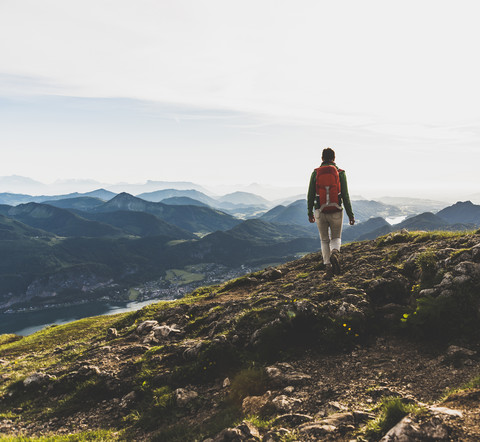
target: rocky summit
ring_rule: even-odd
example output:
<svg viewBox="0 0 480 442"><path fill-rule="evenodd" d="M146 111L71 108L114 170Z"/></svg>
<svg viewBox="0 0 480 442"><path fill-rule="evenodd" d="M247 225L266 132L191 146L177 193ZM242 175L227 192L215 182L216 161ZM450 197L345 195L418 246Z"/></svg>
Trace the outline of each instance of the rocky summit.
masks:
<svg viewBox="0 0 480 442"><path fill-rule="evenodd" d="M181 300L153 304L135 312L85 319L61 326L52 326L27 337L0 335L0 437L9 440L32 440L42 437L54 440L251 441L381 440L386 441L445 440L480 440L480 231L470 233L401 231L370 241L351 243L341 249L342 274L326 279L319 252L289 263L253 273L217 286L200 288Z"/></svg>

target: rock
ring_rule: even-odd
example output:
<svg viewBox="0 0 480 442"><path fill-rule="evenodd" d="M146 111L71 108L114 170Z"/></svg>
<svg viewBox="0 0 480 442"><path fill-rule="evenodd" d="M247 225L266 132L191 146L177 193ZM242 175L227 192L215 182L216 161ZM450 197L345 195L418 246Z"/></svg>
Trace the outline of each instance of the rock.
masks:
<svg viewBox="0 0 480 442"><path fill-rule="evenodd" d="M273 394L269 391L262 396L249 396L245 398L242 403L242 410L245 415L268 415L273 410L273 406L271 400Z"/></svg>
<svg viewBox="0 0 480 442"><path fill-rule="evenodd" d="M251 423L247 421L243 421L241 424L234 428L228 428L221 431L213 440L215 442L237 442L244 441L260 441L260 434L257 428Z"/></svg>
<svg viewBox="0 0 480 442"><path fill-rule="evenodd" d="M448 407L430 407L429 410L433 413L439 415L444 415L455 418L462 418L463 416L463 412L459 410L447 408Z"/></svg>
<svg viewBox="0 0 480 442"><path fill-rule="evenodd" d="M198 393L197 392L193 390L189 390L181 388L179 388L175 390L174 394L176 402L178 406L183 407L190 403L190 402L198 397Z"/></svg>
<svg viewBox="0 0 480 442"><path fill-rule="evenodd" d="M277 411L284 412L288 412L292 411L295 407L301 403L302 402L298 399L290 398L289 397L285 395L281 395L276 397L272 400L272 404Z"/></svg>
<svg viewBox="0 0 480 442"><path fill-rule="evenodd" d="M480 264L468 261L464 261L455 266L454 271L458 274L463 275L467 275L471 277L474 277L480 274Z"/></svg>
<svg viewBox="0 0 480 442"><path fill-rule="evenodd" d="M236 427L238 429L246 436L249 438L259 439L260 438L260 434L257 428L251 423L247 421L243 421L241 424Z"/></svg>
<svg viewBox="0 0 480 442"><path fill-rule="evenodd" d="M381 442L408 441L431 440L440 441L449 439L448 429L440 418L434 417L427 421L422 423L420 422L418 417L413 417L409 415L402 419L399 423L392 428L388 432L381 440Z"/></svg>
<svg viewBox="0 0 480 442"><path fill-rule="evenodd" d="M281 271L277 269L273 268L269 269L267 269L262 275L262 279L266 280L267 281L273 281L278 279L282 277L283 275Z"/></svg>
<svg viewBox="0 0 480 442"><path fill-rule="evenodd" d="M419 292L419 297L434 296L437 294L437 289L435 288L426 288L428 289L424 289Z"/></svg>
<svg viewBox="0 0 480 442"><path fill-rule="evenodd" d="M145 345L128 345L130 346L122 347L121 350L121 354L125 356L131 356L142 355L147 351L149 350L149 347Z"/></svg>
<svg viewBox="0 0 480 442"><path fill-rule="evenodd" d="M307 381L311 380L311 376L294 370L294 369L290 364L286 363L279 363L272 366L266 368L266 373L269 380L273 385L282 387L306 383Z"/></svg>
<svg viewBox="0 0 480 442"><path fill-rule="evenodd" d="M140 335L148 334L153 328L154 327L158 325L158 321L154 320L147 320L138 325L136 329L136 333Z"/></svg>
<svg viewBox="0 0 480 442"><path fill-rule="evenodd" d="M450 345L447 350L446 355L447 357L454 358L468 358L473 356L477 353L475 351L465 348L453 345Z"/></svg>
<svg viewBox="0 0 480 442"><path fill-rule="evenodd" d="M291 427L296 427L300 425L313 420L313 417L303 414L287 413L289 414L284 414L279 416L274 419L273 424L275 426L281 425L285 425Z"/></svg>
<svg viewBox="0 0 480 442"><path fill-rule="evenodd" d="M183 358L187 360L195 359L198 355L200 351L203 346L203 341L196 343L194 346L186 348L183 352Z"/></svg>
<svg viewBox="0 0 480 442"><path fill-rule="evenodd" d="M461 276L456 276L453 280L453 284L458 285L463 285L471 281L471 277L466 275L459 275Z"/></svg>
<svg viewBox="0 0 480 442"><path fill-rule="evenodd" d="M311 423L307 423L300 425L297 429L298 433L305 436L318 438L318 440L322 440L325 436L334 432L338 429L334 426L317 422L313 422Z"/></svg>
<svg viewBox="0 0 480 442"><path fill-rule="evenodd" d="M136 402L138 398L138 393L135 391L131 391L131 392L121 398L120 404L119 404L121 408L128 408Z"/></svg>
<svg viewBox="0 0 480 442"><path fill-rule="evenodd" d="M226 388L230 386L231 384L231 382L229 378L228 377L224 379L223 384L222 383L223 388Z"/></svg>
<svg viewBox="0 0 480 442"><path fill-rule="evenodd" d="M289 440L288 437L291 433L290 431L284 428L277 428L279 429L272 430L266 433L263 438L261 442L277 442L285 440Z"/></svg>
<svg viewBox="0 0 480 442"><path fill-rule="evenodd" d="M163 326L155 326L152 328L155 338L161 340L168 337L172 334L178 334L182 332L178 329L165 325L161 325Z"/></svg>
<svg viewBox="0 0 480 442"><path fill-rule="evenodd" d="M107 332L106 340L110 340L118 337L118 333L117 329L113 328L109 328Z"/></svg>
<svg viewBox="0 0 480 442"><path fill-rule="evenodd" d="M468 349L453 345L448 347L448 348L444 356L439 357L439 362L455 364L466 365L473 362L469 359L477 354L476 352Z"/></svg>
<svg viewBox="0 0 480 442"><path fill-rule="evenodd" d="M93 365L84 365L79 368L77 372L79 377L88 377L101 374L101 371L97 366Z"/></svg>
<svg viewBox="0 0 480 442"><path fill-rule="evenodd" d="M50 382L50 381L55 379L55 377L45 373L37 372L38 373L33 373L33 374L24 379L23 383L24 387L29 388L37 388L45 385Z"/></svg>

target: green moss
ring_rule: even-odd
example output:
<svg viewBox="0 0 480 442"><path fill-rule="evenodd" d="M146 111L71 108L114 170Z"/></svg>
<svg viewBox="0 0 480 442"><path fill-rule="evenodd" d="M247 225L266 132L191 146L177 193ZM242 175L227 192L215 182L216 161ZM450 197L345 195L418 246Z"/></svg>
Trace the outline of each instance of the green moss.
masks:
<svg viewBox="0 0 480 442"><path fill-rule="evenodd" d="M406 403L402 398L394 397L388 397L383 399L379 406L377 407L378 415L377 417L368 423L365 429L365 435L369 438L377 440L409 413L419 412L420 408L414 405Z"/></svg>
<svg viewBox="0 0 480 442"><path fill-rule="evenodd" d="M0 350L1 352L1 347L6 344L8 344L22 339L24 337L13 334L2 334L4 335L0 335Z"/></svg>
<svg viewBox="0 0 480 442"><path fill-rule="evenodd" d="M452 252L451 251L450 257L453 259L457 257L463 253L466 252L473 250L470 248L463 248L456 250Z"/></svg>
<svg viewBox="0 0 480 442"><path fill-rule="evenodd" d="M303 273L301 273L297 274L296 278L301 279L307 278L309 275L309 273L307 272Z"/></svg>

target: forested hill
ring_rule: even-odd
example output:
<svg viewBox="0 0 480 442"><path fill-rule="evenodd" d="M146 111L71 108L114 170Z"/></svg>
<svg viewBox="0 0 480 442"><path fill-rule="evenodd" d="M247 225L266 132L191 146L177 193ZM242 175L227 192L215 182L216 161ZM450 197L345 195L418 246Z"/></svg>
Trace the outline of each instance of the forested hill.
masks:
<svg viewBox="0 0 480 442"><path fill-rule="evenodd" d="M317 253L216 286L200 288L179 301L153 304L135 312L92 318L49 328L24 338L11 335L0 336L0 437L54 436L76 433L77 440L231 441L236 440L386 440L480 440L480 399L480 233L404 232L391 233L375 240L349 244L342 249L343 273L327 281Z"/></svg>

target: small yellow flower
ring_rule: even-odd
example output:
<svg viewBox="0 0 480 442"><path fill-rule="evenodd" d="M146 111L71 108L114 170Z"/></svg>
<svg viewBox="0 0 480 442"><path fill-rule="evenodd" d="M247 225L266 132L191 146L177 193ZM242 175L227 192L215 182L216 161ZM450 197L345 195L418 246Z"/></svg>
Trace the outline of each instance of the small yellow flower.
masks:
<svg viewBox="0 0 480 442"><path fill-rule="evenodd" d="M346 327L348 325L345 323L343 323L343 327Z"/></svg>

